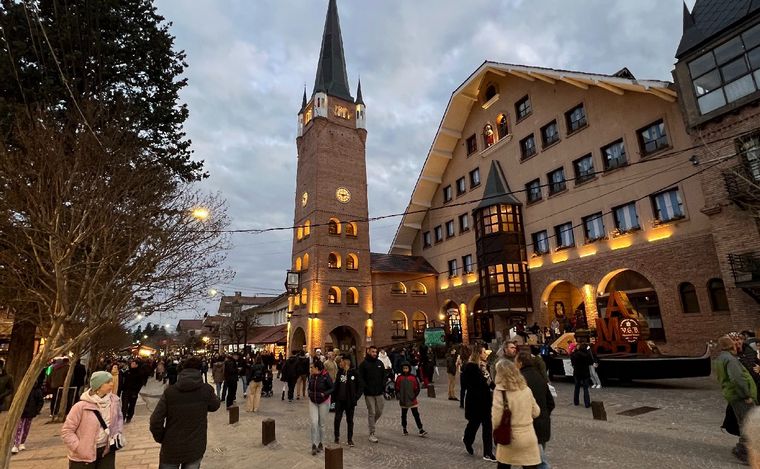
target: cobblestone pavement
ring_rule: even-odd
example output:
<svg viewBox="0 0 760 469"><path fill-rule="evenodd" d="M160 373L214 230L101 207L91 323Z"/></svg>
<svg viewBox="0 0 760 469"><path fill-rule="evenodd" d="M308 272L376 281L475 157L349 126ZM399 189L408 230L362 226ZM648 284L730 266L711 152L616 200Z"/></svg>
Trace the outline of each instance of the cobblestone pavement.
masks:
<svg viewBox="0 0 760 469"><path fill-rule="evenodd" d="M552 415L552 437L547 450L552 466L557 469L606 468L699 468L722 469L746 467L737 464L729 451L737 439L720 431L725 405L713 380L709 378L662 381L592 390L592 399L604 401L609 421L593 421L590 410L572 405L572 384L563 382L554 383L559 393L556 410ZM496 467L478 457L482 454L479 435L475 444L476 457L468 456L460 443L465 419L456 402L445 400L445 386L441 384L438 399L420 398L420 411L429 437L401 436L400 411L396 401L388 401L377 429L378 445L367 441L366 406L360 401L355 418L355 448L343 447L345 468L425 468ZM203 468L286 467L295 469L324 467L324 457L310 455L309 426L307 403L303 400L289 403L280 399L281 384L275 383L275 397L262 400L260 412L256 414L241 412L240 423L228 425L224 408L210 416L208 448L203 463ZM128 469L157 468L158 450L148 431L148 416L163 388L152 380L143 393L134 420L125 428L129 447L118 452L117 467ZM33 424L26 450L12 458L11 468L55 469L67 467L65 451L59 436L60 424L43 424L48 419L38 417ZM267 447L261 446L261 421L266 418L276 419L278 442ZM657 407L654 411L634 417L618 415L623 411L643 406ZM332 424L327 427L327 441L332 442ZM243 404L242 391L237 402Z"/></svg>

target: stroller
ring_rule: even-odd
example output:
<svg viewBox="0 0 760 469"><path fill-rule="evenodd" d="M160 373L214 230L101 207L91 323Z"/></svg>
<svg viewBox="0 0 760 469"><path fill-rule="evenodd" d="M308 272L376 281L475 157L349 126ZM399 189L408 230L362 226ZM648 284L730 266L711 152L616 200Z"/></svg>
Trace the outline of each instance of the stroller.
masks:
<svg viewBox="0 0 760 469"><path fill-rule="evenodd" d="M273 374L271 369L266 369L264 375L262 387L262 397L273 397Z"/></svg>
<svg viewBox="0 0 760 469"><path fill-rule="evenodd" d="M386 380L383 395L385 400L391 400L396 398L395 384L393 371L388 369L386 375Z"/></svg>

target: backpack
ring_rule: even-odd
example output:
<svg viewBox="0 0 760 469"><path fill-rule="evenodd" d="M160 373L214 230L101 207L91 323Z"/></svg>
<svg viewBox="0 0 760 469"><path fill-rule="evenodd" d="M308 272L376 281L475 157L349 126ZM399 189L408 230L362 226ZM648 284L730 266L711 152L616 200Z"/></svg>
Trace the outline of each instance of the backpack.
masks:
<svg viewBox="0 0 760 469"><path fill-rule="evenodd" d="M252 369L252 380L255 382L259 382L263 381L264 375L263 365L254 365Z"/></svg>

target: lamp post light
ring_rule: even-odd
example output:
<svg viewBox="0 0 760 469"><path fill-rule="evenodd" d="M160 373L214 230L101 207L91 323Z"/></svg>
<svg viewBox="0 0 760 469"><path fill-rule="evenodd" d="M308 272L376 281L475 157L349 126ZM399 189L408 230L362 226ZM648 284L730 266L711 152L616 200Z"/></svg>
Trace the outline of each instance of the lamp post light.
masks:
<svg viewBox="0 0 760 469"><path fill-rule="evenodd" d="M288 327L288 336L285 340L289 342L290 322L293 315L293 311L292 307L293 303L293 295L299 294L300 280L301 273L296 271L288 270L286 276L285 287L288 294L288 310L287 314L289 326ZM290 344L286 342L286 347L290 349Z"/></svg>

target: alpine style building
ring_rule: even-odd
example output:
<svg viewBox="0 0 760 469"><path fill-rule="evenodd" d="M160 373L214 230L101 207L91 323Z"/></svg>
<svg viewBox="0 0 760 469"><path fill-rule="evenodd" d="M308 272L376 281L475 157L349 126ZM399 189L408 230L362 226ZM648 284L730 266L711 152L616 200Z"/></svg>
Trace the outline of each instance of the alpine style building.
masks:
<svg viewBox="0 0 760 469"><path fill-rule="evenodd" d="M288 336L290 348L389 346L418 338L428 326L443 326L451 341L495 340L516 323L548 325L556 318L563 325L588 322L604 311L611 290L623 290L646 320L651 337L664 352L697 354L704 351L705 342L729 330L760 327L760 237L758 229L760 166L760 70L760 3L744 0L698 0L692 12L684 10L684 34L678 49L674 83L636 78L627 68L610 75L486 61L453 92L388 254L371 253L368 224L366 163L367 117L359 83L354 98L349 89L336 1L330 0L314 88L298 114L298 170L295 203L292 269L301 272L300 294L291 296Z"/></svg>

